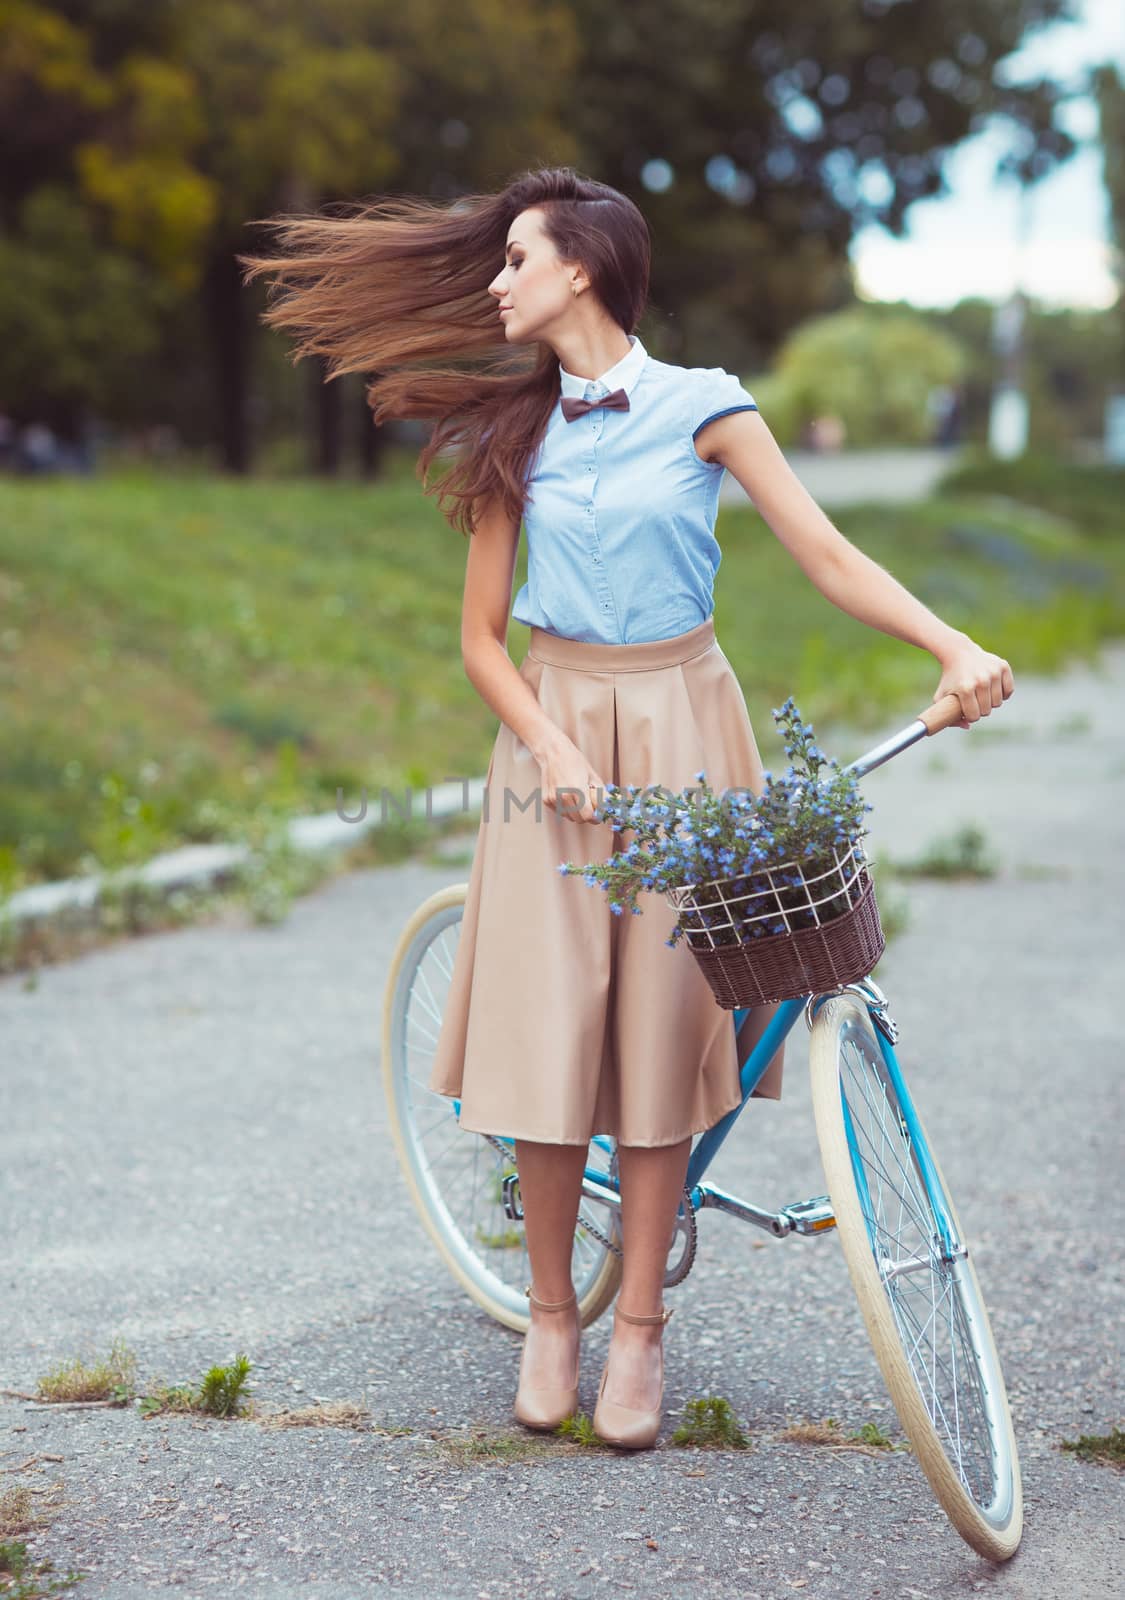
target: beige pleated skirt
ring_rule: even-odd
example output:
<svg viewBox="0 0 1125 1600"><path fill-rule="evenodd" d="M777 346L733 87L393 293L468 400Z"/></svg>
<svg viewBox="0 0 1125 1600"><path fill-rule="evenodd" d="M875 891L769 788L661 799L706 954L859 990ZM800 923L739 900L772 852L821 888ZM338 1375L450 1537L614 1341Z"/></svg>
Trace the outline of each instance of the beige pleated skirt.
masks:
<svg viewBox="0 0 1125 1600"><path fill-rule="evenodd" d="M718 1006L686 942L666 946L677 914L662 894L640 893L641 915L611 913L606 892L558 869L561 863L602 861L628 841L608 823L574 822L541 802L542 772L527 746L502 722L494 744L458 942L428 1087L460 1100L460 1125L468 1130L561 1144L585 1144L598 1133L628 1145L662 1146L709 1128L740 1102L739 1065L777 1007L754 1007L736 1038L733 1013ZM716 638L713 616L686 633L656 641L619 645L572 640L532 626L528 653L517 669L549 716L572 739L606 783L683 789L703 770L716 793L730 786L762 787L762 765L741 687ZM785 1046L781 1047L753 1091L757 1097L780 1100Z"/></svg>

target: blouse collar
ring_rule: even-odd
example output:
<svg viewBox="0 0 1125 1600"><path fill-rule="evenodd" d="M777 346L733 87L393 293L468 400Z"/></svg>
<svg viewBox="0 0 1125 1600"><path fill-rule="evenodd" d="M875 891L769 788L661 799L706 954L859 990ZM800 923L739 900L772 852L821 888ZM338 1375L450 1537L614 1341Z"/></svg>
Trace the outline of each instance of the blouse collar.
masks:
<svg viewBox="0 0 1125 1600"><path fill-rule="evenodd" d="M623 388L627 394L631 391L647 358L647 353L638 335L629 335L631 347L628 353L617 363L597 379L591 380L570 373L559 363L561 395L579 398L587 398L587 389L591 391L591 397Z"/></svg>

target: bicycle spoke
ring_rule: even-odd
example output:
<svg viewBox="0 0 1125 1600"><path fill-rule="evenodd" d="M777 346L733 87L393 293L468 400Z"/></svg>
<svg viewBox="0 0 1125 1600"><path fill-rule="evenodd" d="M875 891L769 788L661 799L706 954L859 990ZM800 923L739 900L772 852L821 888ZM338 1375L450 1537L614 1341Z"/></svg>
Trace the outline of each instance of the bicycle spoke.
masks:
<svg viewBox="0 0 1125 1600"><path fill-rule="evenodd" d="M462 1128L450 1098L434 1092L429 1083L455 963L457 925L444 910L445 921L425 943L416 939L401 973L395 1033L390 1045L390 1068L396 1076L399 1121L412 1156L414 1174L426 1197L426 1204L468 1272L497 1294L518 1295L531 1276L522 1224L507 1214L501 1192L502 1175L515 1170L514 1150L502 1155L490 1137ZM611 1213L601 1226L596 1201L584 1217L581 1210L576 1221L572 1254L572 1275L581 1296L606 1268L606 1249L594 1231L610 1232L614 1219ZM606 1140L592 1141L588 1163L591 1172L608 1174L614 1146Z"/></svg>
<svg viewBox="0 0 1125 1600"><path fill-rule="evenodd" d="M986 1507L995 1495L994 1428L952 1267L940 1255L940 1234L926 1186L913 1157L912 1142L871 1040L850 1038L840 1040L838 1064L840 1089L848 1108L847 1125L864 1181L859 1191L879 1272L904 1353L929 1417L962 1484L977 1503Z"/></svg>

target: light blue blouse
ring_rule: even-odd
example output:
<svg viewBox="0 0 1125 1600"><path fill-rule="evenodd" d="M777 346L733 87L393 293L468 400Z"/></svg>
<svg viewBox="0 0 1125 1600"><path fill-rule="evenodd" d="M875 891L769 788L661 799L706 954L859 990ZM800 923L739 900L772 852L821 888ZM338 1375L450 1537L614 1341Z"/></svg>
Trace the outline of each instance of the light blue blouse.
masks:
<svg viewBox="0 0 1125 1600"><path fill-rule="evenodd" d="M722 368L686 368L652 359L634 334L629 353L597 380L582 379L560 367L561 394L590 398L624 388L631 402L628 412L595 408L568 423L557 402L531 468L524 522L528 548L528 577L513 601L512 619L570 638L593 642L630 643L667 638L694 628L713 613L713 584L722 554L713 533L723 466L699 458L692 440L705 423L732 411L759 409L737 378Z"/></svg>

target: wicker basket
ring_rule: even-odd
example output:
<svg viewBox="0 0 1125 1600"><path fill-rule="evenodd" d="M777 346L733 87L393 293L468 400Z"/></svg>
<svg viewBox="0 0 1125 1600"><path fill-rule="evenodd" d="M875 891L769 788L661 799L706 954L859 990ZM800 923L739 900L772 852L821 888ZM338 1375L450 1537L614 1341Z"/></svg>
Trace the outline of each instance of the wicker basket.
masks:
<svg viewBox="0 0 1125 1600"><path fill-rule="evenodd" d="M718 1005L730 1010L832 989L867 975L882 955L885 943L868 863L858 842L843 853L833 852L831 867L815 873L795 860L739 876L673 888L665 893L678 912L689 948L706 976Z"/></svg>

